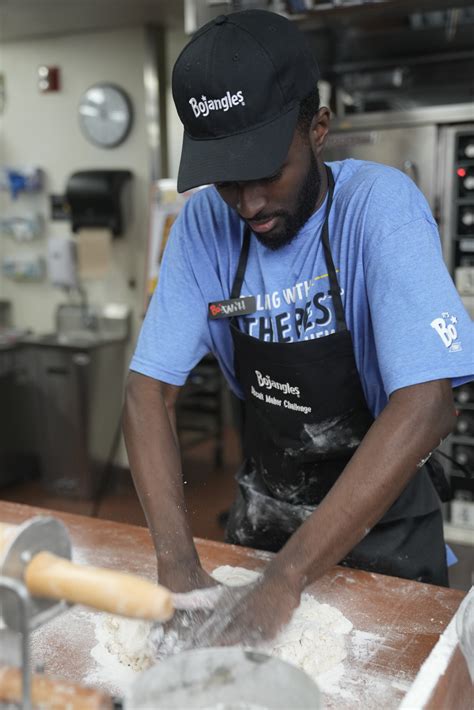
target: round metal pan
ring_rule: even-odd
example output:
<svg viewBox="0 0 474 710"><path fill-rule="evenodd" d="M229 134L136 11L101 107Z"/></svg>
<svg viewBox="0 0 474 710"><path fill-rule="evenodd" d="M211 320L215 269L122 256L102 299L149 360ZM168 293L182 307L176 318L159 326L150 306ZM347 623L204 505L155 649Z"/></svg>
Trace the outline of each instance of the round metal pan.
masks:
<svg viewBox="0 0 474 710"><path fill-rule="evenodd" d="M124 702L124 709L129 710L178 710L186 709L217 710L287 710L292 707L301 710L318 710L320 706L320 696L317 686L305 672L283 661L255 651L231 647L227 648L207 648L182 652L169 658L140 675Z"/></svg>

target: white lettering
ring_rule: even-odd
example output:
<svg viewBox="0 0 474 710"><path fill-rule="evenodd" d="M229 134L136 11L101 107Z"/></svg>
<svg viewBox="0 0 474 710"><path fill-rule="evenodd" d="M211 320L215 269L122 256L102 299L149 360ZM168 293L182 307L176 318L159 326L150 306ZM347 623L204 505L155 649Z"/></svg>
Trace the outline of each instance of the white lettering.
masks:
<svg viewBox="0 0 474 710"><path fill-rule="evenodd" d="M277 389L281 391L286 394L296 395L299 399L300 395L299 387L295 386L291 386L288 382L282 383L272 380L269 375L262 375L262 373L256 370L255 372L257 379L258 385L267 389Z"/></svg>
<svg viewBox="0 0 474 710"><path fill-rule="evenodd" d="M445 318L440 317L433 320L430 325L437 332L446 348L449 348L457 337L457 331L453 323L446 324Z"/></svg>
<svg viewBox="0 0 474 710"><path fill-rule="evenodd" d="M208 116L211 111L216 111L220 110L226 112L230 109L240 104L245 106L243 92L239 90L235 94L231 94L228 90L225 95L219 98L209 99L203 95L201 96L199 101L193 97L188 100L194 113L197 118L201 116L205 117Z"/></svg>
<svg viewBox="0 0 474 710"><path fill-rule="evenodd" d="M228 304L221 304L221 308L223 313L227 315L231 314L237 311L241 311L245 310L245 300L236 300Z"/></svg>
<svg viewBox="0 0 474 710"><path fill-rule="evenodd" d="M312 410L312 408L310 407L291 402L285 399L283 402L283 405L285 408L300 412L306 415L309 414Z"/></svg>
<svg viewBox="0 0 474 710"><path fill-rule="evenodd" d="M302 283L297 283L295 286L296 289L298 294L298 298L301 300L303 298Z"/></svg>
<svg viewBox="0 0 474 710"><path fill-rule="evenodd" d="M296 291L295 287L291 287L293 288L287 288L283 290L283 295L286 302L289 305L296 302Z"/></svg>
<svg viewBox="0 0 474 710"><path fill-rule="evenodd" d="M189 102L190 103L194 113L196 117L199 117L200 113L196 99L192 98L191 98Z"/></svg>
<svg viewBox="0 0 474 710"><path fill-rule="evenodd" d="M256 297L256 311L271 310L272 308L276 309L281 306L281 299L278 291L273 291L275 292L264 294L265 295L259 294Z"/></svg>
<svg viewBox="0 0 474 710"><path fill-rule="evenodd" d="M278 291L274 291L276 292L273 292L271 297L273 308L279 308L281 304L281 299Z"/></svg>
<svg viewBox="0 0 474 710"><path fill-rule="evenodd" d="M265 401L270 404L277 406L281 406L282 402L281 399L279 399L275 397L268 394L266 394L265 397Z"/></svg>

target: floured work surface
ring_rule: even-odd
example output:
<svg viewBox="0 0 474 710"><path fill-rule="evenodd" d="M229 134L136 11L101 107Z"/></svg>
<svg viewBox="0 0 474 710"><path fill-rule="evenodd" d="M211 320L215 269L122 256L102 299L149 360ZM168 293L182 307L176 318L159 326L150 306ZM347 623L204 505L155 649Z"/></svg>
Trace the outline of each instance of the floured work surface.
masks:
<svg viewBox="0 0 474 710"><path fill-rule="evenodd" d="M336 567L310 588L318 601L336 607L352 622L354 629L348 636L348 654L345 661L328 673L321 686L325 708L353 708L361 704L366 708L396 708L412 683L418 671L457 609L463 597L462 592L339 567ZM118 690L112 679L117 672L123 678L129 669L119 665L117 671L111 671L111 680L107 681L100 672L97 661L90 654L96 643L94 634L97 615L78 606L40 628L33 636L33 662L44 665L45 673L76 682L93 681L95 685L114 693ZM74 561L130 571L152 579L156 579L156 563L149 533L143 528L59 513L53 513L67 525L73 544ZM209 570L225 564L261 569L270 558L269 554L210 541L197 541L203 566ZM17 524L37 514L46 514L38 509L0 502L0 521Z"/></svg>

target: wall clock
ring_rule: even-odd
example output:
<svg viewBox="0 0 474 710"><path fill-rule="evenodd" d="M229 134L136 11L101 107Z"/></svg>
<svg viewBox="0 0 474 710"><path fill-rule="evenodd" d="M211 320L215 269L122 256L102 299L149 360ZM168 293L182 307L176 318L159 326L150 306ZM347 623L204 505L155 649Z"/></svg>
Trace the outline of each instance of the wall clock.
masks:
<svg viewBox="0 0 474 710"><path fill-rule="evenodd" d="M79 101L79 124L84 135L92 144L105 148L112 148L121 144L129 134L132 125L133 117L132 104L126 92L118 86L107 83L98 83L88 88Z"/></svg>

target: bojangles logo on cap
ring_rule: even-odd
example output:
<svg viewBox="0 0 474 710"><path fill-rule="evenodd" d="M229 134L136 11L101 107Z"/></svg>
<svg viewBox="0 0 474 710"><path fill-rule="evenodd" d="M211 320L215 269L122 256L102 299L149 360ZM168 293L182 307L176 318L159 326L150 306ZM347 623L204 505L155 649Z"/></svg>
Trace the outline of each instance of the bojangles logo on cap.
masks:
<svg viewBox="0 0 474 710"><path fill-rule="evenodd" d="M211 111L216 111L220 110L225 112L234 107L240 105L245 105L244 95L241 89L232 95L228 90L223 97L216 99L207 99L207 96L202 95L200 100L193 98L189 99L189 103L191 106L196 117L202 116L204 117L208 116Z"/></svg>

